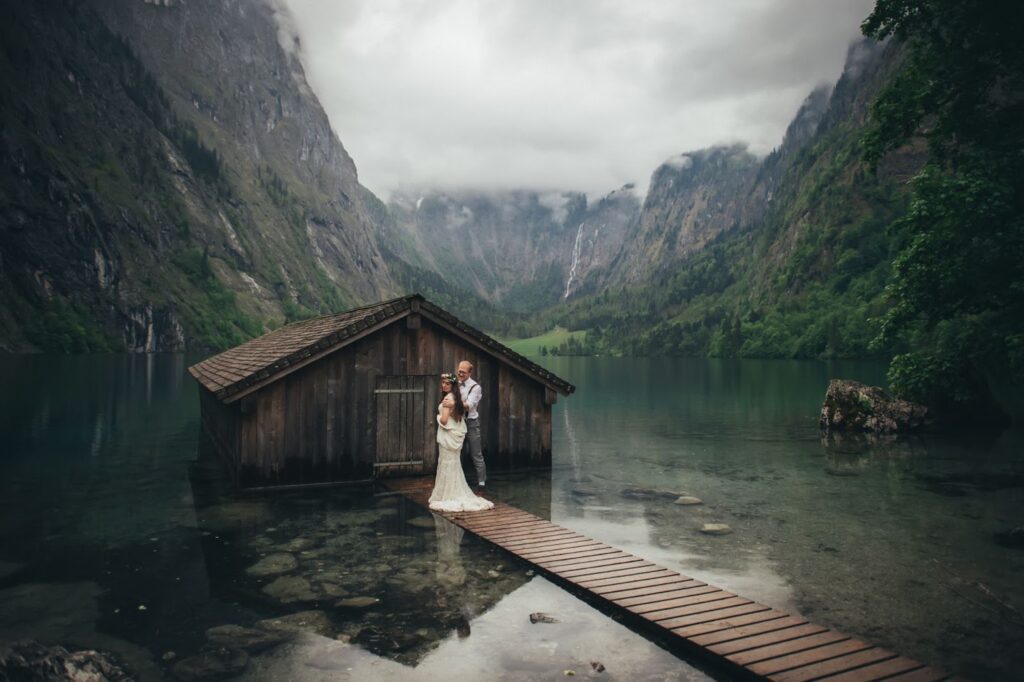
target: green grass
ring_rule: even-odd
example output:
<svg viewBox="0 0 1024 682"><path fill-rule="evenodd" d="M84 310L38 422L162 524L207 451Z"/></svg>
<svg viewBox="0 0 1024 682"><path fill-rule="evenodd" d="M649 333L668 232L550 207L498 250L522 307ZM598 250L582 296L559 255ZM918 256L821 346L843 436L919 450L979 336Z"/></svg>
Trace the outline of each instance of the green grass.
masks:
<svg viewBox="0 0 1024 682"><path fill-rule="evenodd" d="M530 357L535 357L541 354L540 349L542 345L549 349L556 348L563 343L567 343L570 337L574 337L579 343L586 340L586 331L578 331L572 332L562 327L556 327L551 330L539 335L522 339L497 338L500 342L519 354Z"/></svg>

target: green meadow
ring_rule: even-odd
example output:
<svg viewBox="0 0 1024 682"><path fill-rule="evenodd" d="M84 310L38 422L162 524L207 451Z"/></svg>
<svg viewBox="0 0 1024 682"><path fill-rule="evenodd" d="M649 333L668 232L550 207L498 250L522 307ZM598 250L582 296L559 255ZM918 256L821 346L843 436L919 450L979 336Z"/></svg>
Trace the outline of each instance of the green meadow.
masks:
<svg viewBox="0 0 1024 682"><path fill-rule="evenodd" d="M586 331L571 332L563 327L556 327L551 330L539 335L523 339L497 338L500 342L523 356L535 357L541 355L541 346L545 347L550 352L563 344L568 344L571 337L581 345L586 339Z"/></svg>

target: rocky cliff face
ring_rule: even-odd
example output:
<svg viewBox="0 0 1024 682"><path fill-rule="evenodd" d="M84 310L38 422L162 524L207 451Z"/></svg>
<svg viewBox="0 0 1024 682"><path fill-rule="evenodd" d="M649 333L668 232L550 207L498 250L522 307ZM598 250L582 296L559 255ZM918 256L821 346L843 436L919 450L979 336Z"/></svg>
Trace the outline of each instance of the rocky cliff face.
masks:
<svg viewBox="0 0 1024 682"><path fill-rule="evenodd" d="M295 316L334 309L394 294L394 282L378 247L371 211L376 200L358 184L355 168L309 88L295 53L297 39L282 27L281 8L260 2L181 3L117 0L17 3L6 0L0 71L4 91L20 93L0 103L0 246L0 348L21 349L153 351L224 347Z"/></svg>
<svg viewBox="0 0 1024 682"><path fill-rule="evenodd" d="M466 191L396 193L387 206L393 221L389 236L396 252L404 260L431 271L490 302L513 309L528 310L552 304L590 286L591 280L607 267L621 248L627 228L638 212L639 200L629 185L589 205L586 196L581 193L520 191L490 192Z"/></svg>
<svg viewBox="0 0 1024 682"><path fill-rule="evenodd" d="M717 235L729 229L735 229L763 210L764 196L751 197L752 184L757 175L759 160L747 151L743 144L729 147L718 147L681 154L670 159L653 173L648 193L635 228L628 241L627 249L621 255L608 279L610 283L636 284L647 280L686 256L702 248Z"/></svg>

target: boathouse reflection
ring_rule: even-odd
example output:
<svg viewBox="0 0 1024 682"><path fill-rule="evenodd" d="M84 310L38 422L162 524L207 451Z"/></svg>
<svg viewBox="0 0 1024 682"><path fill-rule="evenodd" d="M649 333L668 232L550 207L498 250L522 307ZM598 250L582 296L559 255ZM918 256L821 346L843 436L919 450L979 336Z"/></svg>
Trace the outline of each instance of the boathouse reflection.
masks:
<svg viewBox="0 0 1024 682"><path fill-rule="evenodd" d="M196 465L192 474L196 516L211 589L216 598L243 605L266 619L306 611L320 612L313 622L330 625L318 634L349 642L406 665L416 665L444 639L471 636L471 621L528 581L527 568L502 551L463 533L463 529L395 494L376 494L368 487L309 489L244 497L230 492L230 482L217 478L216 469ZM512 497L550 518L550 476L531 475L494 481L496 496L505 484L516 491Z"/></svg>

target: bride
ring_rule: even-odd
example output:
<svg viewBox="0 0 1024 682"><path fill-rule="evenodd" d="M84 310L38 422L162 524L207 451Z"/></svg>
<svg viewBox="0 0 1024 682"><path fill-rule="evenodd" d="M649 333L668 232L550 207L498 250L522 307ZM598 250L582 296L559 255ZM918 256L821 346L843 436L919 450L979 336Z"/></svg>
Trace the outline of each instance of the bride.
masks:
<svg viewBox="0 0 1024 682"><path fill-rule="evenodd" d="M458 381L455 374L443 374L441 384L442 391L445 395L438 408L438 418L437 442L439 446L439 454L434 488L429 499L429 506L431 510L450 512L479 511L493 508L493 503L474 494L467 484L461 464L461 449L467 430L464 416L466 412L458 387Z"/></svg>

